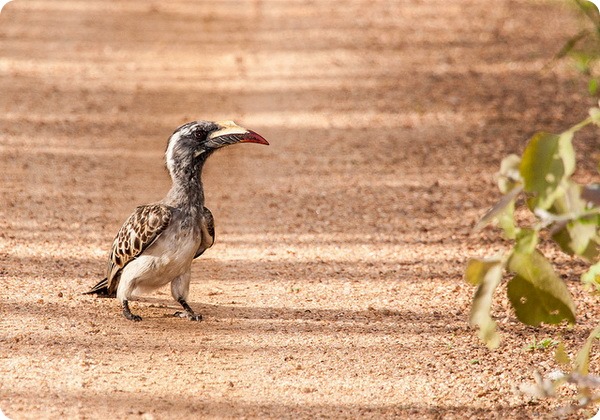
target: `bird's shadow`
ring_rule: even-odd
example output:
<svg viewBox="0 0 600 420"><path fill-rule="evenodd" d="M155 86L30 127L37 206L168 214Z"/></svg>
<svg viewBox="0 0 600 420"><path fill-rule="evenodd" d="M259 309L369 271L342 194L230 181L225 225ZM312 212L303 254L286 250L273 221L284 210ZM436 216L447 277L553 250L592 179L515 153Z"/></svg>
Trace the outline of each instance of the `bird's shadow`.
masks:
<svg viewBox="0 0 600 420"><path fill-rule="evenodd" d="M226 328L239 331L248 330L264 331L287 330L292 325L298 329L325 332L338 331L342 326L346 332L396 333L400 327L406 332L440 334L447 332L449 322L454 321L462 323L467 315L458 312L451 314L431 311L403 310L382 307L352 308L333 308L271 307L246 306L241 303L217 304L208 304L188 302L193 309L204 317L204 322L221 324L220 328ZM143 312L144 319L150 322L154 319L165 318L175 318L174 313L182 309L177 303L158 297L143 297L138 300L138 311ZM194 322L184 322L184 330L188 324L193 329Z"/></svg>

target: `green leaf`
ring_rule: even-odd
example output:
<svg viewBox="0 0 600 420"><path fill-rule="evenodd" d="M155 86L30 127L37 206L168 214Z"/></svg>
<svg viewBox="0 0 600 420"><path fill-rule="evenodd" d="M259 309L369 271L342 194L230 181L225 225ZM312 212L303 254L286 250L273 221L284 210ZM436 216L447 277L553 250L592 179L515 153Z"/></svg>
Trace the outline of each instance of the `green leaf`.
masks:
<svg viewBox="0 0 600 420"><path fill-rule="evenodd" d="M594 215L595 216L583 217L568 223L567 228L570 238L569 248L577 255L585 257L589 261L593 261L597 259L598 255L598 236L597 231L598 227L597 222L598 217Z"/></svg>
<svg viewBox="0 0 600 420"><path fill-rule="evenodd" d="M598 32L598 24L599 26L598 17L598 6L594 3L590 1L584 0L575 0L576 5L578 6L594 25Z"/></svg>
<svg viewBox="0 0 600 420"><path fill-rule="evenodd" d="M588 271L581 276L581 281L585 284L595 286L596 290L600 290L600 261L588 268Z"/></svg>
<svg viewBox="0 0 600 420"><path fill-rule="evenodd" d="M552 210L560 216L556 216L556 223L552 231L552 238L558 243L562 250L570 255L578 255L590 261L596 261L600 253L598 246L600 239L597 232L600 225L600 215L592 213L585 196L585 190L581 186L570 181L565 183L565 194L557 199L552 206Z"/></svg>
<svg viewBox="0 0 600 420"><path fill-rule="evenodd" d="M473 230L477 231L481 229L489 223L495 218L497 217L503 228L502 223L506 224L506 220L500 221L500 218L512 217L512 213L511 209L514 209L514 200L523 189L523 185L518 185L507 194L490 209L486 213L475 226ZM511 233L507 232L507 236L512 239L509 235ZM514 227L514 220L513 225Z"/></svg>
<svg viewBox="0 0 600 420"><path fill-rule="evenodd" d="M552 238L560 247L566 253L570 255L578 255L590 262L597 260L600 255L599 244L600 240L597 233L597 216L589 216L566 223L562 228L553 233Z"/></svg>
<svg viewBox="0 0 600 420"><path fill-rule="evenodd" d="M532 229L522 228L517 232L516 238L515 251L520 253L529 254L533 253L538 244L539 238L538 232Z"/></svg>
<svg viewBox="0 0 600 420"><path fill-rule="evenodd" d="M564 190L564 194L555 200L552 206L552 211L559 215L570 215L573 219L578 217L582 213L586 211L587 207L587 203L582 197L582 187L568 179L563 186Z"/></svg>
<svg viewBox="0 0 600 420"><path fill-rule="evenodd" d="M496 217L498 224L503 230L507 239L515 240L516 236L520 229L515 225L514 214L515 204L513 199L504 209L503 211L499 213Z"/></svg>
<svg viewBox="0 0 600 420"><path fill-rule="evenodd" d="M574 132L572 131L565 131L559 136L558 151L560 157L564 166L565 177L570 177L574 173L576 168L576 164L575 151L572 143Z"/></svg>
<svg viewBox="0 0 600 420"><path fill-rule="evenodd" d="M497 181L499 190L505 195L523 181L522 180L519 170L521 159L517 154L510 154L502 160L498 174L498 181Z"/></svg>
<svg viewBox="0 0 600 420"><path fill-rule="evenodd" d="M564 194L564 182L573 174L575 167L575 156L572 141L573 134L570 130L559 135L540 132L534 135L530 140L524 152L519 169L524 182L524 191L534 194L533 206L544 209L548 209L558 197Z"/></svg>
<svg viewBox="0 0 600 420"><path fill-rule="evenodd" d="M598 233L598 227L600 227L600 215L594 214L588 203L586 195L587 190L571 181L565 181L565 194L556 199L551 209L556 214L551 214L554 218L555 225L552 230L552 238L558 243L562 250L570 255L578 255L590 261L596 261L600 253L598 246L600 240ZM538 216L542 212L538 210Z"/></svg>
<svg viewBox="0 0 600 420"><path fill-rule="evenodd" d="M575 362L574 370L578 373L582 375L587 375L589 372L589 360L591 348L594 342L598 337L600 333L600 324L591 332L586 341L584 345L578 353L576 357Z"/></svg>
<svg viewBox="0 0 600 420"><path fill-rule="evenodd" d="M590 95L594 96L597 94L598 90L598 80L594 78L591 78L588 84L588 91Z"/></svg>
<svg viewBox="0 0 600 420"><path fill-rule="evenodd" d="M563 342L559 342L557 347L555 351L555 359L559 364L566 365L570 365L571 361L569 356L566 350Z"/></svg>
<svg viewBox="0 0 600 420"><path fill-rule="evenodd" d="M575 323L575 305L565 284L554 271L551 265L541 253L535 251L530 254L514 252L508 262L508 269L517 274L508 282L507 293L518 319L527 325L538 326L543 322L551 324L556 324L566 320L570 323Z"/></svg>
<svg viewBox="0 0 600 420"><path fill-rule="evenodd" d="M471 259L468 263L465 276L468 282L479 286L474 296L470 316L470 324L479 327L479 336L486 344L490 349L497 348L500 342L500 338L496 330L496 323L490 316L493 293L500 283L502 276L502 264L500 260L483 260Z"/></svg>
<svg viewBox="0 0 600 420"><path fill-rule="evenodd" d="M488 258L482 259L472 258L467 262L467 266L465 272L465 280L472 285L477 286L481 285L483 282L490 269L501 263L501 260L497 258Z"/></svg>

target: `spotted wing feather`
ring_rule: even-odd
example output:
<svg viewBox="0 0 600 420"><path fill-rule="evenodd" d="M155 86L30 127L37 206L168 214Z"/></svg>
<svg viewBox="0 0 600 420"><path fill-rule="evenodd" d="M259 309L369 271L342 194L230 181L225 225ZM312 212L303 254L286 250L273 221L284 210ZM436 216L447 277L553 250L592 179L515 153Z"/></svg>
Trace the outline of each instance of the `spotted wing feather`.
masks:
<svg viewBox="0 0 600 420"><path fill-rule="evenodd" d="M107 270L108 290L109 294L114 294L118 285L119 273L129 262L136 258L157 239L170 223L172 216L170 208L164 205L156 204L138 206L134 212L123 225L115 238L109 258Z"/></svg>

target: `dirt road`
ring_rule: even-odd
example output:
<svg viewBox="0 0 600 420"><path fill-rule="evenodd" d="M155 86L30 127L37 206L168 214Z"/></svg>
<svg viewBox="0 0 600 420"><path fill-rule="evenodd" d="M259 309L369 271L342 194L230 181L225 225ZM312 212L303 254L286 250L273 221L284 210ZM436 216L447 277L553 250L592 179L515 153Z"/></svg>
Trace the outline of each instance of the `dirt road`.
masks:
<svg viewBox="0 0 600 420"><path fill-rule="evenodd" d="M537 369L545 374L557 368L550 350L528 351L528 344L546 337L562 340L574 352L598 318L598 305L576 282L583 267L563 258L560 267L579 303L579 324L574 328L525 329L516 322L502 293L497 295L496 314L505 341L496 352L486 350L467 323L472 288L462 283L462 273L467 257L488 255L506 247L494 230L471 236L470 228L497 196L493 175L505 153L520 152L528 136L538 129L558 131L583 118L593 101L585 95L585 82L564 65L541 71L565 39L579 29L575 17L553 3L523 0L488 2L470 0L438 1L176 1L24 0L9 3L0 16L0 409L13 419L36 418L525 418L548 415L574 392L565 390L560 401L536 401L515 391ZM200 324L170 317L177 308L167 288L132 305L145 321L135 324L122 318L117 301L80 295L103 276L108 249L118 228L136 205L160 200L170 186L162 160L167 138L176 126L194 119L231 119L267 137L272 146L238 145L212 156L204 173L207 204L216 218L217 244L194 263L190 302L205 318ZM590 129L577 138L580 158L598 150L598 134Z"/></svg>

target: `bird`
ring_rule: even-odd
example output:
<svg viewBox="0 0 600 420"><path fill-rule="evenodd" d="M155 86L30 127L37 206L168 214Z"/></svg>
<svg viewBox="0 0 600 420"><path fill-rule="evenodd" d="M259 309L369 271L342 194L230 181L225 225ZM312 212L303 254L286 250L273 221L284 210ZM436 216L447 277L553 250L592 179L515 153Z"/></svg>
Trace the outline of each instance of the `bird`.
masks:
<svg viewBox="0 0 600 420"><path fill-rule="evenodd" d="M195 312L187 302L190 283L192 262L214 244L215 238L214 217L206 206L202 180L202 170L207 159L217 150L225 146L241 143L269 144L264 138L255 132L241 127L232 121L209 121L199 120L186 123L177 128L169 138L165 154L166 167L172 181L172 187L160 202L138 206L121 227L114 240L109 255L105 278L85 293L117 298L121 304L124 318L133 321L142 321L141 317L131 312L129 302L133 297L162 287L170 283L172 297L182 306L183 310L173 315L196 321L202 320L202 315Z"/></svg>

